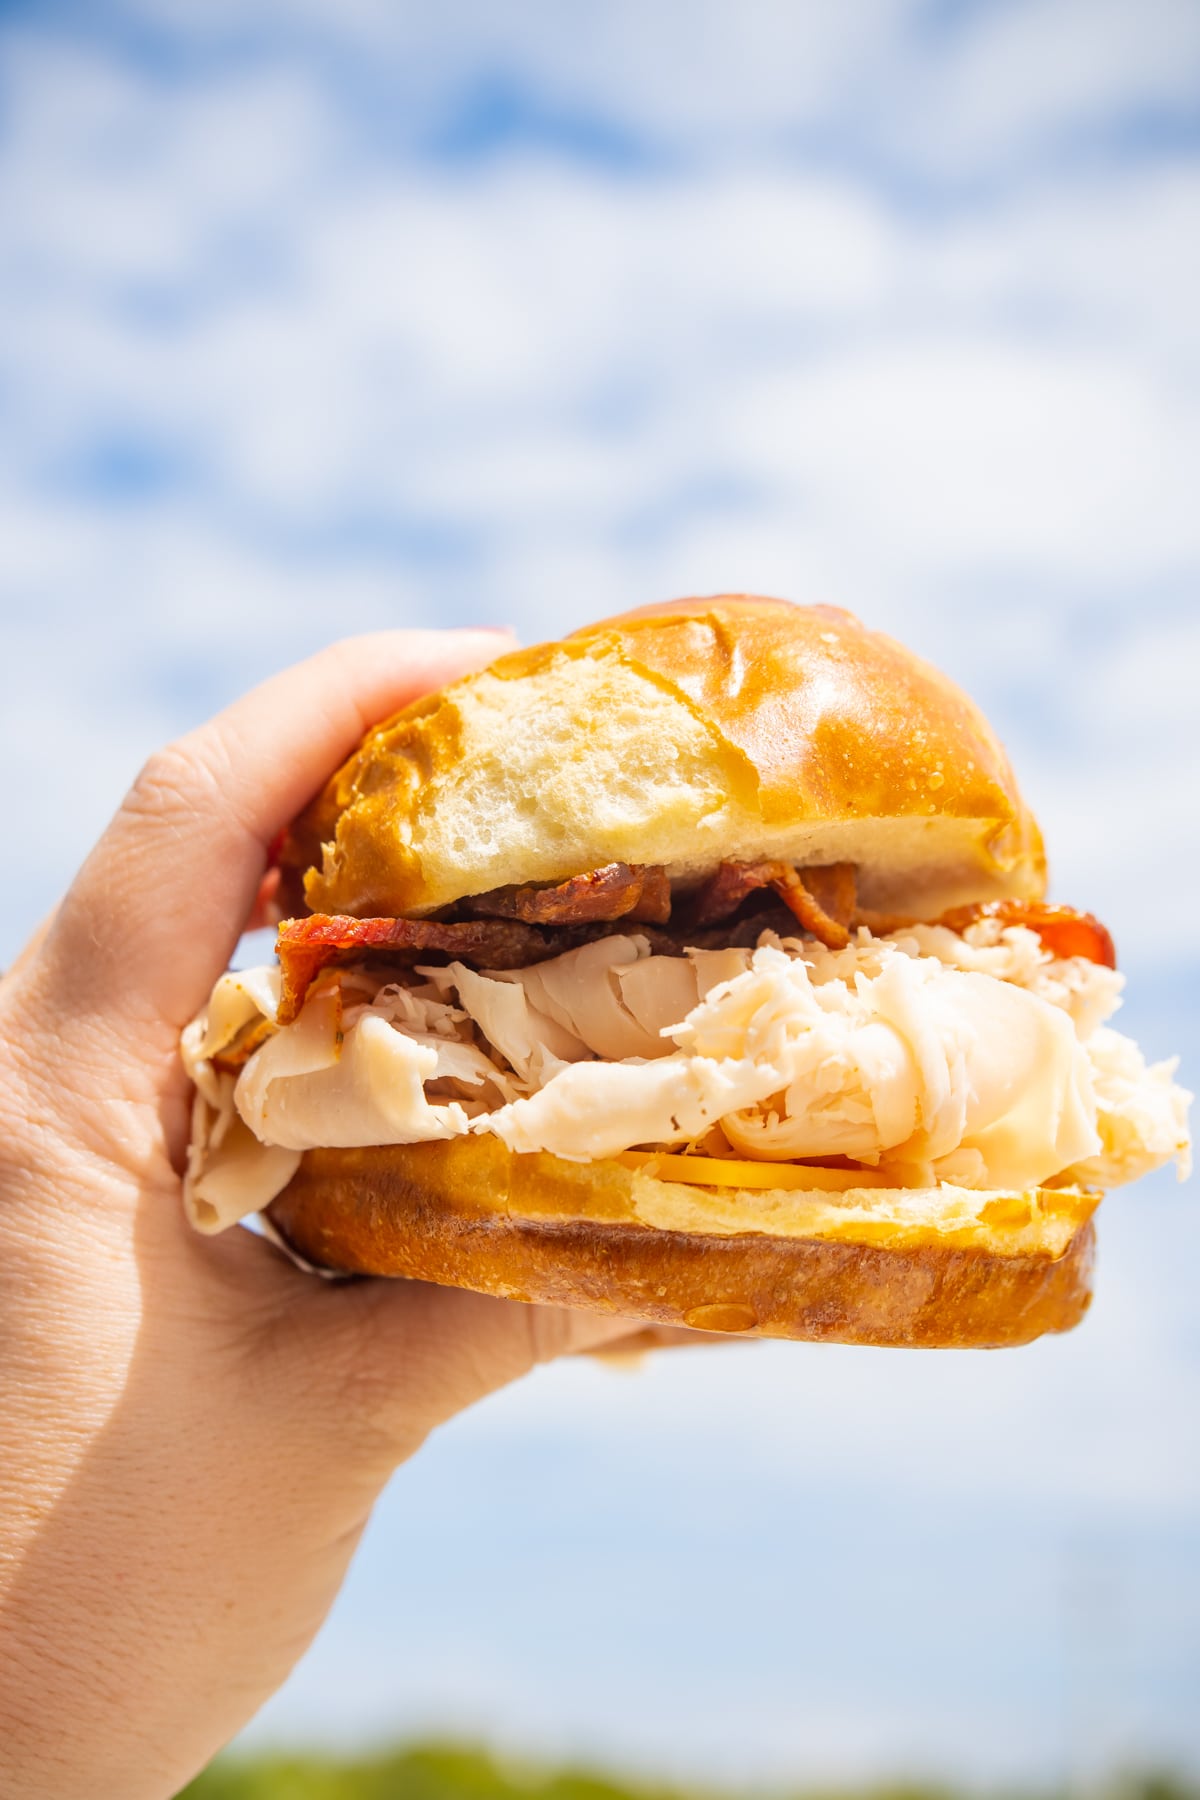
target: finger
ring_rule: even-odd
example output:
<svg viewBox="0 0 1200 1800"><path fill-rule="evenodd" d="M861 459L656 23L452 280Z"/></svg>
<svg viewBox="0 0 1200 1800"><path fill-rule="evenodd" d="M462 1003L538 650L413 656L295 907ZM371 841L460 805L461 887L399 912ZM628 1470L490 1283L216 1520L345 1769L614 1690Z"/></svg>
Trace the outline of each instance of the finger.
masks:
<svg viewBox="0 0 1200 1800"><path fill-rule="evenodd" d="M387 632L343 641L264 683L208 723L151 758L69 892L45 949L74 1016L123 1002L128 1015L178 1029L201 1006L244 926L266 867L267 847L374 723L426 691L487 662L509 646L508 634L489 630Z"/></svg>
<svg viewBox="0 0 1200 1800"><path fill-rule="evenodd" d="M343 1288L324 1288L311 1295L312 1316L302 1321L294 1307L289 1316L304 1344L303 1357L328 1389L327 1407L354 1442L364 1443L378 1475L412 1452L428 1433L466 1407L530 1372L538 1364L595 1349L628 1337L638 1324L622 1317L523 1303L417 1281L379 1281Z"/></svg>
<svg viewBox="0 0 1200 1800"><path fill-rule="evenodd" d="M339 1453L331 1459L340 1486L371 1499L398 1463L414 1453L430 1432L470 1405L559 1356L600 1355L609 1349L634 1362L646 1347L727 1342L721 1335L645 1323L620 1316L523 1303L418 1281L371 1279L344 1285L319 1283L299 1274L265 1240L230 1233L241 1238L249 1296L265 1281L273 1299L264 1316L265 1342L256 1360L269 1350L268 1365L283 1387L278 1403L281 1426L300 1403L309 1440L317 1421L324 1463L330 1463L330 1444L336 1441ZM256 1309L243 1298L236 1314L244 1323ZM196 1240L209 1250L227 1243L222 1239Z"/></svg>

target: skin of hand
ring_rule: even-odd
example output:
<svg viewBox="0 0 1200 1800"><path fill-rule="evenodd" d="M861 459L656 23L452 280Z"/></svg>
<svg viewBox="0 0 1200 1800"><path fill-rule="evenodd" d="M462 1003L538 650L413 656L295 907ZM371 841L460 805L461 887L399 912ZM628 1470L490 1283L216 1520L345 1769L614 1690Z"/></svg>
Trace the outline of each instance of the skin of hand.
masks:
<svg viewBox="0 0 1200 1800"><path fill-rule="evenodd" d="M511 646L495 632L392 632L346 641L277 677L150 760L55 914L0 983L0 1744L7 1791L53 1800L165 1800L203 1766L283 1681L327 1614L375 1500L392 1472L440 1422L544 1360L620 1341L630 1324L407 1282L330 1283L300 1272L264 1239L241 1229L203 1239L186 1226L179 1196L190 1100L177 1053L180 1029L204 1003L257 902L271 841L376 719Z"/></svg>

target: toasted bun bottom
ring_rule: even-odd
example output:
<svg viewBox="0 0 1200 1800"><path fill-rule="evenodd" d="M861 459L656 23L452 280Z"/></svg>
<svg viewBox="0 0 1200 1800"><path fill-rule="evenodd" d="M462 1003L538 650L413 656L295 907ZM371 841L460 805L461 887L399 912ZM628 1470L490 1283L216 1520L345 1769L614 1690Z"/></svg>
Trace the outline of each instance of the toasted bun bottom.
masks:
<svg viewBox="0 0 1200 1800"><path fill-rule="evenodd" d="M1070 1189L998 1194L943 1187L935 1190L858 1189L842 1193L704 1188L656 1179L652 1163L637 1169L613 1160L578 1165L546 1154L515 1155L491 1136L420 1145L310 1151L269 1212L274 1227L308 1262L340 1271L415 1278L519 1300L588 1309L652 1322L746 1335L925 1348L1013 1346L1076 1325L1090 1302L1095 1196Z"/></svg>

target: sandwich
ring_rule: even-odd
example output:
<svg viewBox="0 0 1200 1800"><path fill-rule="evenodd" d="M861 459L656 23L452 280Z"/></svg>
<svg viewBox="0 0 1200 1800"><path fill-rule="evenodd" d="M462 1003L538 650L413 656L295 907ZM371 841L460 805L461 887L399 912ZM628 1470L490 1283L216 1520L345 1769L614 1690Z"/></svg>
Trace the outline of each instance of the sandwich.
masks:
<svg viewBox="0 0 1200 1800"><path fill-rule="evenodd" d="M1006 1346L1074 1326L1090 1303L1094 1212L1104 1192L1173 1159L1187 1173L1187 1093L1109 1024L1122 988L1109 932L1090 914L1047 902L1043 843L999 741L975 705L940 673L845 611L738 595L646 608L504 657L378 724L289 829L278 855L286 906L274 965L226 974L184 1036L183 1057L196 1089L184 1204L199 1231L219 1231L252 1213L297 1257L320 1270L414 1278L713 1332L905 1346Z"/></svg>

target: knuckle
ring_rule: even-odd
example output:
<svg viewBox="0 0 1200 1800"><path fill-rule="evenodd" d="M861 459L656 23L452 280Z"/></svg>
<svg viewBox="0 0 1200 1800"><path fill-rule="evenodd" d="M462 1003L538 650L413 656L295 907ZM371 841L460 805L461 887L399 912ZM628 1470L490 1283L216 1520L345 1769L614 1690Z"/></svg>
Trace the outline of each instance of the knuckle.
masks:
<svg viewBox="0 0 1200 1800"><path fill-rule="evenodd" d="M136 818L161 823L172 823L190 815L220 791L219 776L210 763L184 740L176 740L157 750L143 764L123 803L123 812Z"/></svg>
<svg viewBox="0 0 1200 1800"><path fill-rule="evenodd" d="M190 801L195 782L194 763L182 745L173 743L156 750L143 764L126 797L124 810L143 816L158 817L171 814Z"/></svg>

